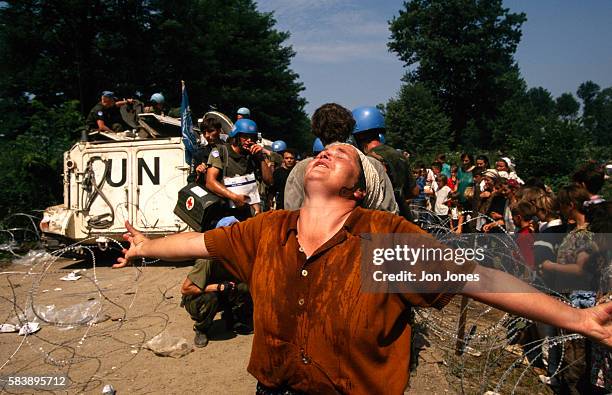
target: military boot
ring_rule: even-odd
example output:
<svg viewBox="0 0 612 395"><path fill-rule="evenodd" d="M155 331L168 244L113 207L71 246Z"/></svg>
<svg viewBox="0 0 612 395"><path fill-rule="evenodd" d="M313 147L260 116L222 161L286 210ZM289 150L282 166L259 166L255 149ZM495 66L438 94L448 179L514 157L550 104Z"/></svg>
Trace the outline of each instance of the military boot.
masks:
<svg viewBox="0 0 612 395"><path fill-rule="evenodd" d="M195 346L199 348L206 347L209 341L207 335L203 332L197 331L197 329L195 333L194 342Z"/></svg>

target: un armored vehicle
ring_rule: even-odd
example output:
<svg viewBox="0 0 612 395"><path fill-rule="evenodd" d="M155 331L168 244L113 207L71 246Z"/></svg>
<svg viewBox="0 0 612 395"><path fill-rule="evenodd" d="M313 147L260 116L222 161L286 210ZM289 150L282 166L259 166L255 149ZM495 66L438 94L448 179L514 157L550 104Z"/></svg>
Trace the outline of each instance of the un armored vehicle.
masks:
<svg viewBox="0 0 612 395"><path fill-rule="evenodd" d="M154 237L184 231L190 228L172 212L177 200L178 191L186 185L190 169L185 160L185 149L181 136L181 123L179 119L157 114L129 113L122 111L123 118L134 129L121 133L91 132L63 155L63 203L46 209L40 225L45 246L51 250L65 247L77 242L106 248L110 239L121 240L121 235L126 232L124 224L127 219L138 229ZM228 133L234 125L227 116L218 112L208 112L203 118L214 117L221 122L224 133Z"/></svg>

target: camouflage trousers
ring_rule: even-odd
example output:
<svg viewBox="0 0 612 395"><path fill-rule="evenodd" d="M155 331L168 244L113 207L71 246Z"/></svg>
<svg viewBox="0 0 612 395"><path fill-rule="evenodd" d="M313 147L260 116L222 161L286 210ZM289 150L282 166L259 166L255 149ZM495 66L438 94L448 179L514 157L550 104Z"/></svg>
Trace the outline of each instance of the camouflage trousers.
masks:
<svg viewBox="0 0 612 395"><path fill-rule="evenodd" d="M228 297L223 295L219 292L209 292L196 295L184 295L182 299L182 304L195 322L194 326L194 330L205 333L209 330L212 325L215 316L219 311L223 312L224 318L233 321L234 317L239 321L247 324L252 321L252 303L248 289L248 285L241 283L236 286L235 291Z"/></svg>

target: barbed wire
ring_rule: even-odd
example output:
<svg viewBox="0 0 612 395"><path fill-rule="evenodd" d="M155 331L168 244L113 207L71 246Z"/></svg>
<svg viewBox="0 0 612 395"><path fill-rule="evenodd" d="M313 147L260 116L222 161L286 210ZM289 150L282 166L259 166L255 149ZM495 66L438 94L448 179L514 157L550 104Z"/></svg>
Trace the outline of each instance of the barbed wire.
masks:
<svg viewBox="0 0 612 395"><path fill-rule="evenodd" d="M0 225L0 233L6 236L5 243L0 248L10 253L21 269L2 271L0 275L6 278L11 297L0 296L0 304L10 306L5 322L13 316L19 327L34 319L48 327L71 331L72 336L64 335L61 341L55 340L53 333L38 332L26 334L4 362L0 364L1 374L27 345L45 363L55 367L70 375L73 388L83 391L101 384L105 377L100 371L104 358L116 350L140 350L147 338L146 327L137 328L139 320L145 318L161 319L161 326L155 325L155 333L163 332L171 318L159 310L167 300L166 294L175 284L163 290L159 287L160 299L151 312L133 311L146 267L158 261L143 260L135 267L135 276L131 281L135 286L127 303L119 304L108 294L109 290L98 277L96 251L90 246L100 241L95 237L90 237L49 254L40 252L28 255L21 253L22 237L35 242L40 239L34 216L19 213L11 215L10 219L26 219L29 225L22 227L5 227L6 219ZM529 386L538 385L542 391L547 386L538 380L536 362L553 347L560 347L562 359L567 342L582 338L579 334L563 335L535 340L516 346L526 328L535 323L520 317L515 317L469 299L463 305L456 297L443 312L432 309L415 309L414 326L423 328L423 332L432 347L444 352L446 364L445 375L450 385L458 392L483 392L491 390L497 393L515 393L526 392L520 385L529 379ZM59 258L77 253L87 257L91 267L77 273L86 281L87 291L75 297L89 296L86 307L81 301L82 312L71 319L62 319L58 308L44 309L45 284L56 276L71 273L70 269L57 267ZM485 235L467 234L464 239L448 229L448 219L438 216L432 211L418 207L418 216L421 227L434 234L441 242L472 243ZM509 237L491 240L486 252L504 269L521 264L518 246ZM78 381L72 366L95 360L97 368L86 380ZM118 343L116 349L110 351L101 347L99 352L82 352L87 344L101 341ZM139 341L132 342L116 336L128 322L132 331L140 331ZM124 247L119 241L107 237L102 248L108 251L120 252ZM532 280L532 285L568 304L567 298ZM25 293L13 283L13 278L32 283ZM458 329L461 316L465 318L463 336ZM551 377L558 377L566 367L559 366ZM525 268L527 279L535 279L529 268ZM476 216L467 221L486 220L486 216ZM142 217L145 226L151 225L143 212ZM25 301L18 300L25 295Z"/></svg>

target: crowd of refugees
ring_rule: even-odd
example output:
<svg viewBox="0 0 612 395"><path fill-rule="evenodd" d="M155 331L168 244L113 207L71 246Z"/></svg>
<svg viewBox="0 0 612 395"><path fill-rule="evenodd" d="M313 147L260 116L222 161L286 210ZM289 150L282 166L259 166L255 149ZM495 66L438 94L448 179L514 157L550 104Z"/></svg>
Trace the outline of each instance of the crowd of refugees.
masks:
<svg viewBox="0 0 612 395"><path fill-rule="evenodd" d="M603 164L592 161L585 163L571 175L572 182L555 191L537 179L521 180L509 157L500 157L490 166L489 157L478 155L475 161L472 155L463 153L460 166L446 163L445 155L438 155L429 168L420 163L415 166L414 173L420 194L412 201L415 214L425 227L441 224L456 233L504 233L514 238L520 252L520 260L523 265L518 271L529 282L538 284L540 288L554 295L567 298L576 308L586 308L610 300L612 280L612 261L610 232L612 232L612 202L607 202L599 194L609 176ZM574 340L558 346L547 342L546 349L534 346L539 340L563 334L558 328L538 324L524 331L520 342L533 345L524 347L534 365L546 368L546 374L539 377L557 393L609 393L612 388L612 357L609 351L588 340ZM420 207L427 207L437 215L433 217Z"/></svg>
<svg viewBox="0 0 612 395"><path fill-rule="evenodd" d="M215 314L221 310L228 329L249 334L255 327L255 338L249 371L258 378L257 394L289 394L334 389L343 393L406 387L410 331L391 334L398 322L408 325L402 309L418 306L442 307L451 297L410 295L399 304L368 298L354 315L344 315L344 303L353 306L365 296L349 284L352 271L322 274L312 263L339 265L346 260L359 267L358 253L347 246L354 232L418 233L435 223L455 233L506 233L515 236L525 266L523 279L538 284L550 294L564 294L576 309L602 308L610 293L610 240L604 236L611 224L610 204L598 194L606 181L604 167L592 161L574 173L572 183L555 192L538 180L522 181L509 157L501 156L491 163L485 155L461 154L461 165L449 164L442 154L429 166L419 163L411 167L407 154L386 144L384 116L376 107L360 107L351 112L331 102L314 111L311 128L316 137L311 156L304 157L279 139L270 148L258 143L258 129L247 108L239 108L233 129L224 142L220 122L205 118L200 126L202 146L193 158L191 180L229 202L203 236L189 233L152 242L127 224L131 247L115 267L123 267L135 256L156 256L168 259L199 257L182 286L183 304L194 320L195 346L206 346ZM610 349L588 338L549 346L543 362L548 374L541 377L557 393L608 393L612 388ZM519 299L526 294L492 296L474 291L469 296L507 311L540 321L535 337L558 336L568 329L602 340L588 331L578 330L569 323L578 313L544 295L530 298L544 298L538 307ZM355 334L357 320L369 318L382 319L380 330L390 337L382 342L371 327L368 340ZM319 306L318 311L305 311L303 291ZM566 291L564 280L577 281L585 287ZM609 329L609 313L598 313L600 324ZM299 279L311 278L316 284L304 290ZM322 333L312 327L310 313L317 317ZM316 345L317 349L297 345L297 340ZM336 313L345 318L347 327L333 318ZM352 353L344 346L361 341ZM268 265L273 278L266 278L264 264ZM557 311L552 318L542 305ZM460 270L488 270L477 266ZM343 246L339 256L335 251L334 246ZM330 312L320 303L331 303ZM389 309L376 313L367 309ZM289 282L288 287L273 280ZM336 283L323 282L325 276ZM495 279L499 275L483 272ZM405 374L391 371L405 369Z"/></svg>

